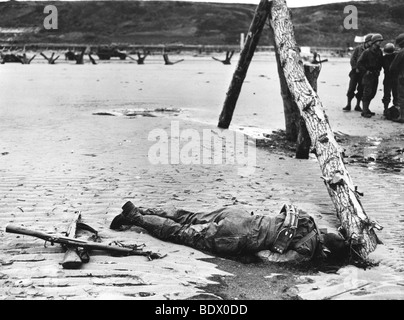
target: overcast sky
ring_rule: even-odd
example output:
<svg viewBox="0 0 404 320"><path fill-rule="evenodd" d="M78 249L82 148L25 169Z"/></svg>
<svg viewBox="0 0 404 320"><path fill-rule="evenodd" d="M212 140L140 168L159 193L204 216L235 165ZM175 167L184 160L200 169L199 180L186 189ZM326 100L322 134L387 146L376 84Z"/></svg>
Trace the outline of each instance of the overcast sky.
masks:
<svg viewBox="0 0 404 320"><path fill-rule="evenodd" d="M312 6L331 3L343 2L354 1L359 1L357 0L287 0L287 3L289 7L293 7ZM232 3L236 3L259 4L260 0L216 0L212 1L208 0L180 0L178 1L199 2L211 2ZM72 1L82 1L80 0L69 0ZM35 1L33 0L24 0L27 1ZM8 1L6 0L0 0L1 1ZM367 1L369 0L365 0L363 1ZM170 0L173 1L175 0Z"/></svg>

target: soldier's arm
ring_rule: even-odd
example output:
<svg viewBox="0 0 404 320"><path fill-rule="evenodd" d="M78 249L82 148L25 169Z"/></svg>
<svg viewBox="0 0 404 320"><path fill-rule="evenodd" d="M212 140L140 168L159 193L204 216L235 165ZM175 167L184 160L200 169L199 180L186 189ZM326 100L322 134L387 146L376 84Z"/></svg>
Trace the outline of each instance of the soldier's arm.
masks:
<svg viewBox="0 0 404 320"><path fill-rule="evenodd" d="M400 65L404 63L404 50L401 50L396 56L392 63L391 62L390 68L390 72L392 75L396 75L398 73L400 66Z"/></svg>
<svg viewBox="0 0 404 320"><path fill-rule="evenodd" d="M356 47L351 57L350 62L352 68L356 68L358 59L359 57L359 47Z"/></svg>
<svg viewBox="0 0 404 320"><path fill-rule="evenodd" d="M357 64L357 68L358 68L360 72L365 73L367 71L366 64L367 59L368 51L364 51L359 58Z"/></svg>

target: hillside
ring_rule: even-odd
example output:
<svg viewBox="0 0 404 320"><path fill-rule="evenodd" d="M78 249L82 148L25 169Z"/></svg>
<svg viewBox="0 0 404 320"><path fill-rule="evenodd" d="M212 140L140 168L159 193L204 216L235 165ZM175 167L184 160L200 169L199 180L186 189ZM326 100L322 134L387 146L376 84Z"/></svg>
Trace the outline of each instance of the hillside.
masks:
<svg viewBox="0 0 404 320"><path fill-rule="evenodd" d="M256 5L239 4L205 3L170 1L105 1L65 2L61 1L49 2L10 2L0 2L0 42L17 43L35 43L39 42L104 44L111 43L146 44L160 44L179 43L188 44L237 45L241 34L247 32L253 17ZM299 44L310 46L345 47L348 43L352 45L354 36L374 32L380 32L388 39L392 39L399 33L404 31L404 4L402 0L354 2L359 11L359 30L347 30L343 29L344 7L351 3L344 3L292 9L293 21L296 31L296 37ZM47 4L55 4L58 10L58 30L44 30L43 21L47 15L42 12ZM272 45L270 32L265 30L260 45Z"/></svg>

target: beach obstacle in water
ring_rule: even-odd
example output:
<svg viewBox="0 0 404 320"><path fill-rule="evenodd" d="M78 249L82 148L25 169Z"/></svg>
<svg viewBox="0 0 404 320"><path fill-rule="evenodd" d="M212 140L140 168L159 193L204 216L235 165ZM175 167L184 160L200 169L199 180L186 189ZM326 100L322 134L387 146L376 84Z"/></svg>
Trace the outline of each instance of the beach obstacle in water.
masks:
<svg viewBox="0 0 404 320"><path fill-rule="evenodd" d="M144 53L137 52L138 59L136 59L128 55L129 58L136 61L138 65L143 65L146 58L149 54L149 52L142 52Z"/></svg>
<svg viewBox="0 0 404 320"><path fill-rule="evenodd" d="M170 60L167 53L164 53L163 56L164 62L165 60L165 65L173 65L181 62L185 60L183 59L181 59L174 62L170 61Z"/></svg>
<svg viewBox="0 0 404 320"><path fill-rule="evenodd" d="M50 57L48 58L42 51L40 54L43 58L44 56L44 59L48 61L48 64L55 64L56 60L60 57L58 55L56 58L54 57L55 53L53 51Z"/></svg>
<svg viewBox="0 0 404 320"><path fill-rule="evenodd" d="M9 53L10 54L6 54L0 53L1 60L1 64L9 63L13 63L30 64L36 56L37 55L34 55L30 58L29 59L25 52L22 55Z"/></svg>
<svg viewBox="0 0 404 320"><path fill-rule="evenodd" d="M90 60L92 64L96 65L97 64L95 60L92 56L90 52L88 55Z"/></svg>
<svg viewBox="0 0 404 320"><path fill-rule="evenodd" d="M285 0L261 0L257 8L247 37L245 46L241 52L239 62L228 90L218 126L224 129L229 128L232 117L242 85L265 23L268 19L274 33L275 50L278 62L278 71L281 82L281 92L284 102L296 117L290 120L294 122L295 127L307 130L303 134L310 139L310 146L314 151L321 168L322 178L333 203L341 225L339 229L344 238L350 243L352 257L365 259L381 242L378 238L375 230L382 230L381 226L367 215L360 200L361 194L353 183L343 161L343 150L337 143L322 104L316 91L317 87L316 83L319 72L318 65L304 67L295 38L289 9Z"/></svg>
<svg viewBox="0 0 404 320"><path fill-rule="evenodd" d="M227 51L226 54L226 58L223 60L218 59L218 58L213 57L211 58L217 61L221 62L226 65L230 65L231 64L231 60L234 54L234 50L230 51Z"/></svg>
<svg viewBox="0 0 404 320"><path fill-rule="evenodd" d="M84 64L84 55L86 51L86 48L83 48L81 52L77 54L75 54L76 65L77 64Z"/></svg>

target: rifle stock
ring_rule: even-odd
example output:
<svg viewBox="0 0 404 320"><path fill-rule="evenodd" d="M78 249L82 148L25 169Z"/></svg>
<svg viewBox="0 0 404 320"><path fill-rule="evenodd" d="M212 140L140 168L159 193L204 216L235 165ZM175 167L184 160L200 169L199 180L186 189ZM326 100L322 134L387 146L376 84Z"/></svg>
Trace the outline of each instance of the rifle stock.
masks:
<svg viewBox="0 0 404 320"><path fill-rule="evenodd" d="M79 256L77 248L73 246L64 246L66 247L66 251L64 255L64 257L61 263L62 267L66 269L77 269L81 267L83 263L83 262L80 256ZM74 216L67 230L66 235L67 237L74 238L76 237L77 224L80 220L81 219L81 215L80 211L76 211Z"/></svg>
<svg viewBox="0 0 404 320"><path fill-rule="evenodd" d="M88 250L97 250L109 252L115 255L138 255L147 256L150 260L160 258L162 257L159 254L148 251L145 251L134 248L118 246L118 245L103 244L101 243L88 241L72 238L67 237L59 235L54 235L12 224L7 224L5 231L11 233L25 235L34 237L39 238L48 242L52 244L57 243L71 247L77 247L82 248Z"/></svg>

